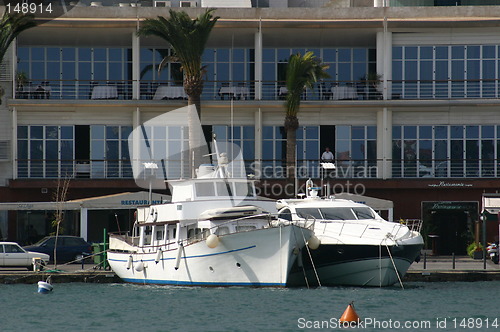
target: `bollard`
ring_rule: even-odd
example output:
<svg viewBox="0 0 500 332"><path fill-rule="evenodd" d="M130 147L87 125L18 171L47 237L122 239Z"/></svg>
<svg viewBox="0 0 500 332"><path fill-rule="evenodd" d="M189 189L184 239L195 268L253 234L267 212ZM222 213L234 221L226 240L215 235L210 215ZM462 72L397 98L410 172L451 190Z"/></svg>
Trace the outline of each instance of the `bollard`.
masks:
<svg viewBox="0 0 500 332"><path fill-rule="evenodd" d="M423 267L424 271L426 269L427 261L426 263L427 259L427 254L428 253L424 252L424 256Z"/></svg>
<svg viewBox="0 0 500 332"><path fill-rule="evenodd" d="M452 253L452 269L455 270L455 253Z"/></svg>

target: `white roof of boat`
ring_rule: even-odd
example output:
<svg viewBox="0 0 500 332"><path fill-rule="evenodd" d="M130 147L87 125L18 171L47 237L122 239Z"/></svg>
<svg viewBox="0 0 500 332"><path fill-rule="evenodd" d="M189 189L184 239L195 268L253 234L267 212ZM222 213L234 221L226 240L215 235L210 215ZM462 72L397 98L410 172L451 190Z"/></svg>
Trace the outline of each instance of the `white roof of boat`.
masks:
<svg viewBox="0 0 500 332"><path fill-rule="evenodd" d="M334 199L308 198L301 199L297 199L281 200L286 204L293 205L300 204L305 207L318 206L360 206L359 204L367 205L376 210L388 210L393 208L393 202L388 200L380 199L366 196L345 193L341 194L336 194Z"/></svg>

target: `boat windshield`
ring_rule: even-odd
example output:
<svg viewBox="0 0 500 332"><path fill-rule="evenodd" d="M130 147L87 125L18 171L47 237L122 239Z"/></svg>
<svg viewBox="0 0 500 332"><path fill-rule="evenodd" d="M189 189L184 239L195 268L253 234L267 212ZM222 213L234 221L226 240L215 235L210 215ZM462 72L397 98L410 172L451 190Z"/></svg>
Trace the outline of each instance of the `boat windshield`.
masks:
<svg viewBox="0 0 500 332"><path fill-rule="evenodd" d="M371 209L367 207L357 207L353 208L347 207L331 207L327 208L300 208L296 209L298 217L303 218L311 218L329 220L353 220L370 219L374 219L375 215Z"/></svg>

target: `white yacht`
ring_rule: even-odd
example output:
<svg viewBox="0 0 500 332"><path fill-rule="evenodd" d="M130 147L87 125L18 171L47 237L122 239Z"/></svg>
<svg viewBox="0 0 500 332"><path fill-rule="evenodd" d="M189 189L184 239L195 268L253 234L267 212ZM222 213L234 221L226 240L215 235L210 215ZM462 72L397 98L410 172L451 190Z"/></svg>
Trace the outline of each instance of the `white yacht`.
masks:
<svg viewBox="0 0 500 332"><path fill-rule="evenodd" d="M171 202L163 204L141 207L137 209L134 233L130 236L111 234L108 261L113 271L126 282L152 284L203 286L264 286L283 287L288 285L289 274L294 263L313 233L311 229L287 222L276 222L267 211L275 211L275 201L256 197L254 183L245 179L228 178L210 165L202 165L198 178L186 180L170 181L172 196Z"/></svg>
<svg viewBox="0 0 500 332"><path fill-rule="evenodd" d="M302 223L314 221L314 229L315 235L321 243L317 249L310 251L313 264L308 256L304 255L293 268L289 283L296 286L303 285L305 280L314 285L318 279L322 286L348 285L357 286L389 286L401 281L411 264L418 259L424 243L420 231L420 223L409 225L387 221L380 217L373 209L366 205L343 199L327 198L320 198L317 194L319 188L310 188L305 198L280 200L277 204L279 220Z"/></svg>

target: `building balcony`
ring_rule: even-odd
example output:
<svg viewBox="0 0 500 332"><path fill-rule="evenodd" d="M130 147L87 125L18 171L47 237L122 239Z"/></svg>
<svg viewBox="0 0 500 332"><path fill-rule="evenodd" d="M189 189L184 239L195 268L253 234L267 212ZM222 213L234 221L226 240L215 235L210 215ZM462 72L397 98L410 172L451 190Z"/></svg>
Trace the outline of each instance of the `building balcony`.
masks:
<svg viewBox="0 0 500 332"><path fill-rule="evenodd" d="M340 101L402 100L450 100L473 99L500 99L500 79L485 79L483 80L395 80L387 82L387 92L385 98L382 90L385 82L349 81L324 81L316 84L312 90L306 89L301 97L303 101L322 101L329 103ZM15 99L86 100L98 101L107 100L149 100L153 101L168 100L188 100L183 87L172 81L140 81L137 85L132 81L47 81L31 82L25 86L18 87L15 94ZM287 93L285 82L271 81L256 82L252 81L239 82L231 81L205 81L201 100L261 100L274 101L285 100Z"/></svg>

